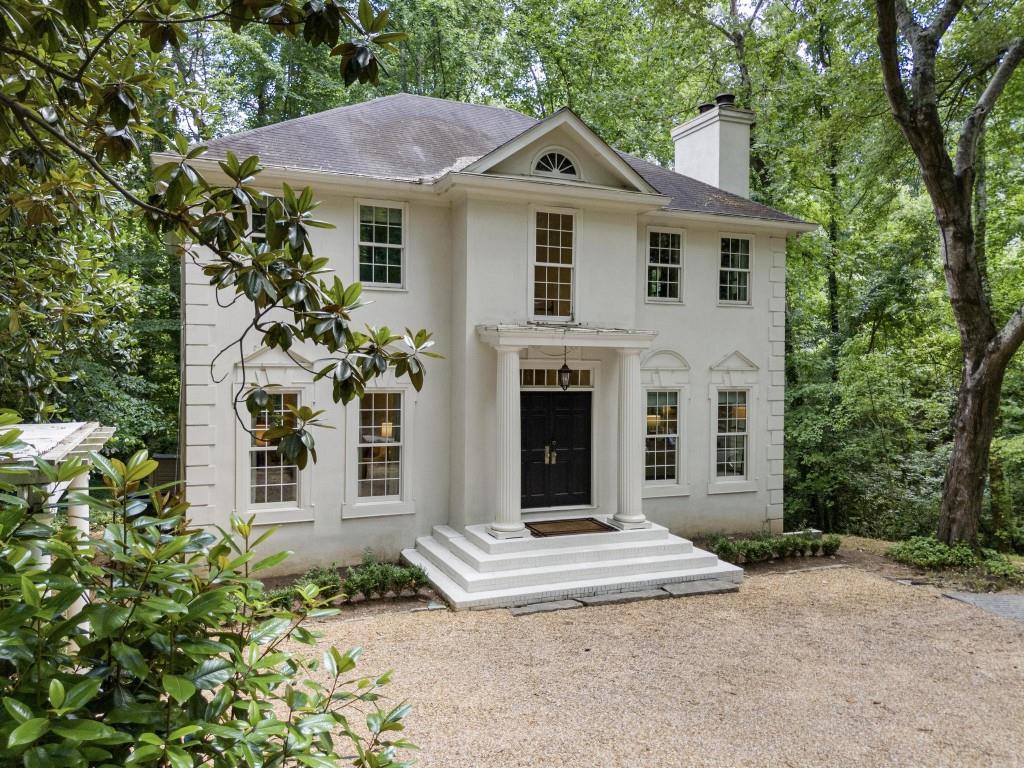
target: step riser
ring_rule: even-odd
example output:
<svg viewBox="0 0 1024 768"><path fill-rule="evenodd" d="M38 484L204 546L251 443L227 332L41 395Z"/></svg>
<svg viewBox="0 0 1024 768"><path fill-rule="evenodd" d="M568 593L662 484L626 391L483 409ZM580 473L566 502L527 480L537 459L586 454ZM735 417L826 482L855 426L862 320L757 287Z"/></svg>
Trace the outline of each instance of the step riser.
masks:
<svg viewBox="0 0 1024 768"><path fill-rule="evenodd" d="M690 554L693 550L692 544L684 541L650 542L636 542L629 545L617 545L600 549L555 550L536 553L515 553L488 557L464 538L444 540L443 545L461 560L482 573L496 573L502 571L583 562L610 562L631 558L677 554Z"/></svg>
<svg viewBox="0 0 1024 768"><path fill-rule="evenodd" d="M594 537L609 538L614 537L615 542L620 543L659 540L664 540L669 534L665 528L656 525L649 528L603 533L537 538L497 539L486 533L486 526L468 526L464 532L465 538L473 544L489 554L502 554L527 551L533 552L545 549L558 549L593 543Z"/></svg>
<svg viewBox="0 0 1024 768"><path fill-rule="evenodd" d="M403 551L403 557L409 562L423 568L441 596L456 610L497 608L627 591L668 584L694 582L713 579L741 585L743 578L743 570L737 567L720 561L716 567L681 571L669 571L625 578L611 581L605 580L588 582L560 583L478 593L468 593L437 568L421 551L411 549Z"/></svg>
<svg viewBox="0 0 1024 768"><path fill-rule="evenodd" d="M431 538L424 538L417 541L417 550L448 577L467 592L475 592L535 586L555 582L578 581L592 579L625 578L658 571L708 568L716 565L718 561L714 555L702 552L683 555L592 563L576 563L576 567L561 569L555 572L539 569L504 573L484 574L472 571L468 564L463 563L440 544Z"/></svg>

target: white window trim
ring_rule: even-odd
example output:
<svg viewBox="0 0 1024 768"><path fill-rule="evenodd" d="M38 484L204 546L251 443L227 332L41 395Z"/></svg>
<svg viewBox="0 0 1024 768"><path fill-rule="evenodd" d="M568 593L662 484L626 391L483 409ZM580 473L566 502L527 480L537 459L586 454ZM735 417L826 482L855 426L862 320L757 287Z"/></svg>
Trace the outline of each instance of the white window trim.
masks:
<svg viewBox="0 0 1024 768"><path fill-rule="evenodd" d="M646 229L641 248L642 252L642 274L643 296L645 303L654 304L681 305L685 303L686 277L686 233L685 229L655 225L648 225ZM679 274L680 278L679 295L677 299L653 297L649 296L648 289L648 270L651 265L650 260L650 235L654 232L676 234L680 235L680 257Z"/></svg>
<svg viewBox="0 0 1024 768"><path fill-rule="evenodd" d="M529 209L528 240L527 311L530 319L537 322L574 324L580 315L577 274L579 251L579 209L530 205ZM573 216L573 253L571 267L571 285L570 290L572 314L568 316L537 315L534 311L535 303L535 269L539 264L536 259L536 245L537 215L541 212ZM544 262L543 266L560 266Z"/></svg>
<svg viewBox="0 0 1024 768"><path fill-rule="evenodd" d="M559 370L563 363L563 358L560 354L556 359L520 358L520 392L547 391L562 391L560 386L556 385L552 386L522 386L521 371L528 369ZM568 391L593 391L596 387L596 378L598 374L599 366L598 361L565 360L571 369L580 371L585 370L589 371L591 382L590 386L572 385Z"/></svg>
<svg viewBox="0 0 1024 768"><path fill-rule="evenodd" d="M754 235L749 233L719 232L716 241L715 249L716 257L716 265L715 274L716 278L715 291L718 306L727 307L748 308L753 307L754 279L755 275L755 255L756 240ZM720 299L721 271L721 242L722 238L736 238L749 240L748 296L746 301L729 301Z"/></svg>
<svg viewBox="0 0 1024 768"><path fill-rule="evenodd" d="M414 474L415 462L409 460L415 443L415 405L417 400L414 388L397 382L390 370L379 385L372 384L366 388L367 393L397 392L401 394L402 424L403 433L400 466L400 495L396 497L358 497L358 459L359 403L355 401L345 408L345 462L344 492L341 508L341 519L352 519L416 514L413 491L415 480Z"/></svg>
<svg viewBox="0 0 1024 768"><path fill-rule="evenodd" d="M409 207L407 203L398 201L363 198L358 198L354 201L353 224L353 269L354 281L361 282L365 290L397 292L406 292L410 283L409 276L410 261L409 257L410 233ZM364 205L402 209L402 243L401 268L402 280L401 284L366 282L360 281L360 246L362 242L360 236L360 207Z"/></svg>
<svg viewBox="0 0 1024 768"><path fill-rule="evenodd" d="M312 476L315 468L311 461L305 469L299 471L297 502L268 503L258 504L250 502L250 452L251 434L236 423L235 460L235 502L233 511L243 516L256 515L255 525L270 525L313 522L315 518L315 504L313 500ZM299 406L316 407L315 388L310 381L294 380L302 371L296 367L285 365L262 365L254 364L246 367L250 381L259 381L274 385L270 391L277 393L297 393ZM246 419L249 415L244 406L238 406L240 414ZM238 376L242 373L238 367L237 372Z"/></svg>
<svg viewBox="0 0 1024 768"><path fill-rule="evenodd" d="M677 497L690 495L691 491L688 474L688 463L686 459L688 452L688 442L690 430L688 420L689 410L689 388L685 385L651 385L643 388L643 411L646 418L647 396L648 392L675 392L677 396L677 415L679 430L677 434L676 461L676 480L661 480L647 481L646 476L646 420L644 421L643 466L644 475L642 493L643 498Z"/></svg>
<svg viewBox="0 0 1024 768"><path fill-rule="evenodd" d="M758 402L756 386L713 384L709 388L709 477L708 494L756 492L759 486L757 471L758 464L757 459L757 408ZM722 391L743 391L747 393L747 432L746 478L722 478L717 476L717 441L718 433L717 418L718 394Z"/></svg>
<svg viewBox="0 0 1024 768"><path fill-rule="evenodd" d="M538 177L575 181L584 181L580 165L574 154L562 146L549 146L544 148L535 154L532 159L530 165L530 174ZM536 170L536 165L543 156L550 153L556 153L564 155L572 163L576 170L576 174L574 175Z"/></svg>

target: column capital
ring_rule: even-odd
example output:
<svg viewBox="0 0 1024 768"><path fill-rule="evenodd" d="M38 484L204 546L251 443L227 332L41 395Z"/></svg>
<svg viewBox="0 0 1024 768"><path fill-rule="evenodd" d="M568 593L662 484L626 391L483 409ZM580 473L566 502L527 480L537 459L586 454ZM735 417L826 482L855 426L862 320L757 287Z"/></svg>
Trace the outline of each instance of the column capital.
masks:
<svg viewBox="0 0 1024 768"><path fill-rule="evenodd" d="M513 353L517 353L521 351L525 347L518 345L499 344L494 346L494 349L498 352Z"/></svg>

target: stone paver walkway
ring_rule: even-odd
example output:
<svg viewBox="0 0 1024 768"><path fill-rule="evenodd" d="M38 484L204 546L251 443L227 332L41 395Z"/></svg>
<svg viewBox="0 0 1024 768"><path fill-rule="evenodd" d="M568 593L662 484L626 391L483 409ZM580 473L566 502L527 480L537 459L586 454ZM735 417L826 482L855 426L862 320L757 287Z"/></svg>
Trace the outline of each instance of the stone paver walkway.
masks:
<svg viewBox="0 0 1024 768"><path fill-rule="evenodd" d="M980 593L958 592L945 592L946 596L955 600L970 604L1001 617L1024 623L1024 594L1004 593Z"/></svg>

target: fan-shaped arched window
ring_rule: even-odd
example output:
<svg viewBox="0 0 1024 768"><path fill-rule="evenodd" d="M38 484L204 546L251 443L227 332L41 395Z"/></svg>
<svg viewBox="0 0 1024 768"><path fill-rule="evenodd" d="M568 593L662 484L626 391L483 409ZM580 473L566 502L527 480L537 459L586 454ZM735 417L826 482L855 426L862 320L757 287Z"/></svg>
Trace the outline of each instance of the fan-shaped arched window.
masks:
<svg viewBox="0 0 1024 768"><path fill-rule="evenodd" d="M578 173L575 164L571 159L561 152L555 151L549 151L542 154L535 164L534 169L534 173L559 177L565 177L578 178Z"/></svg>

